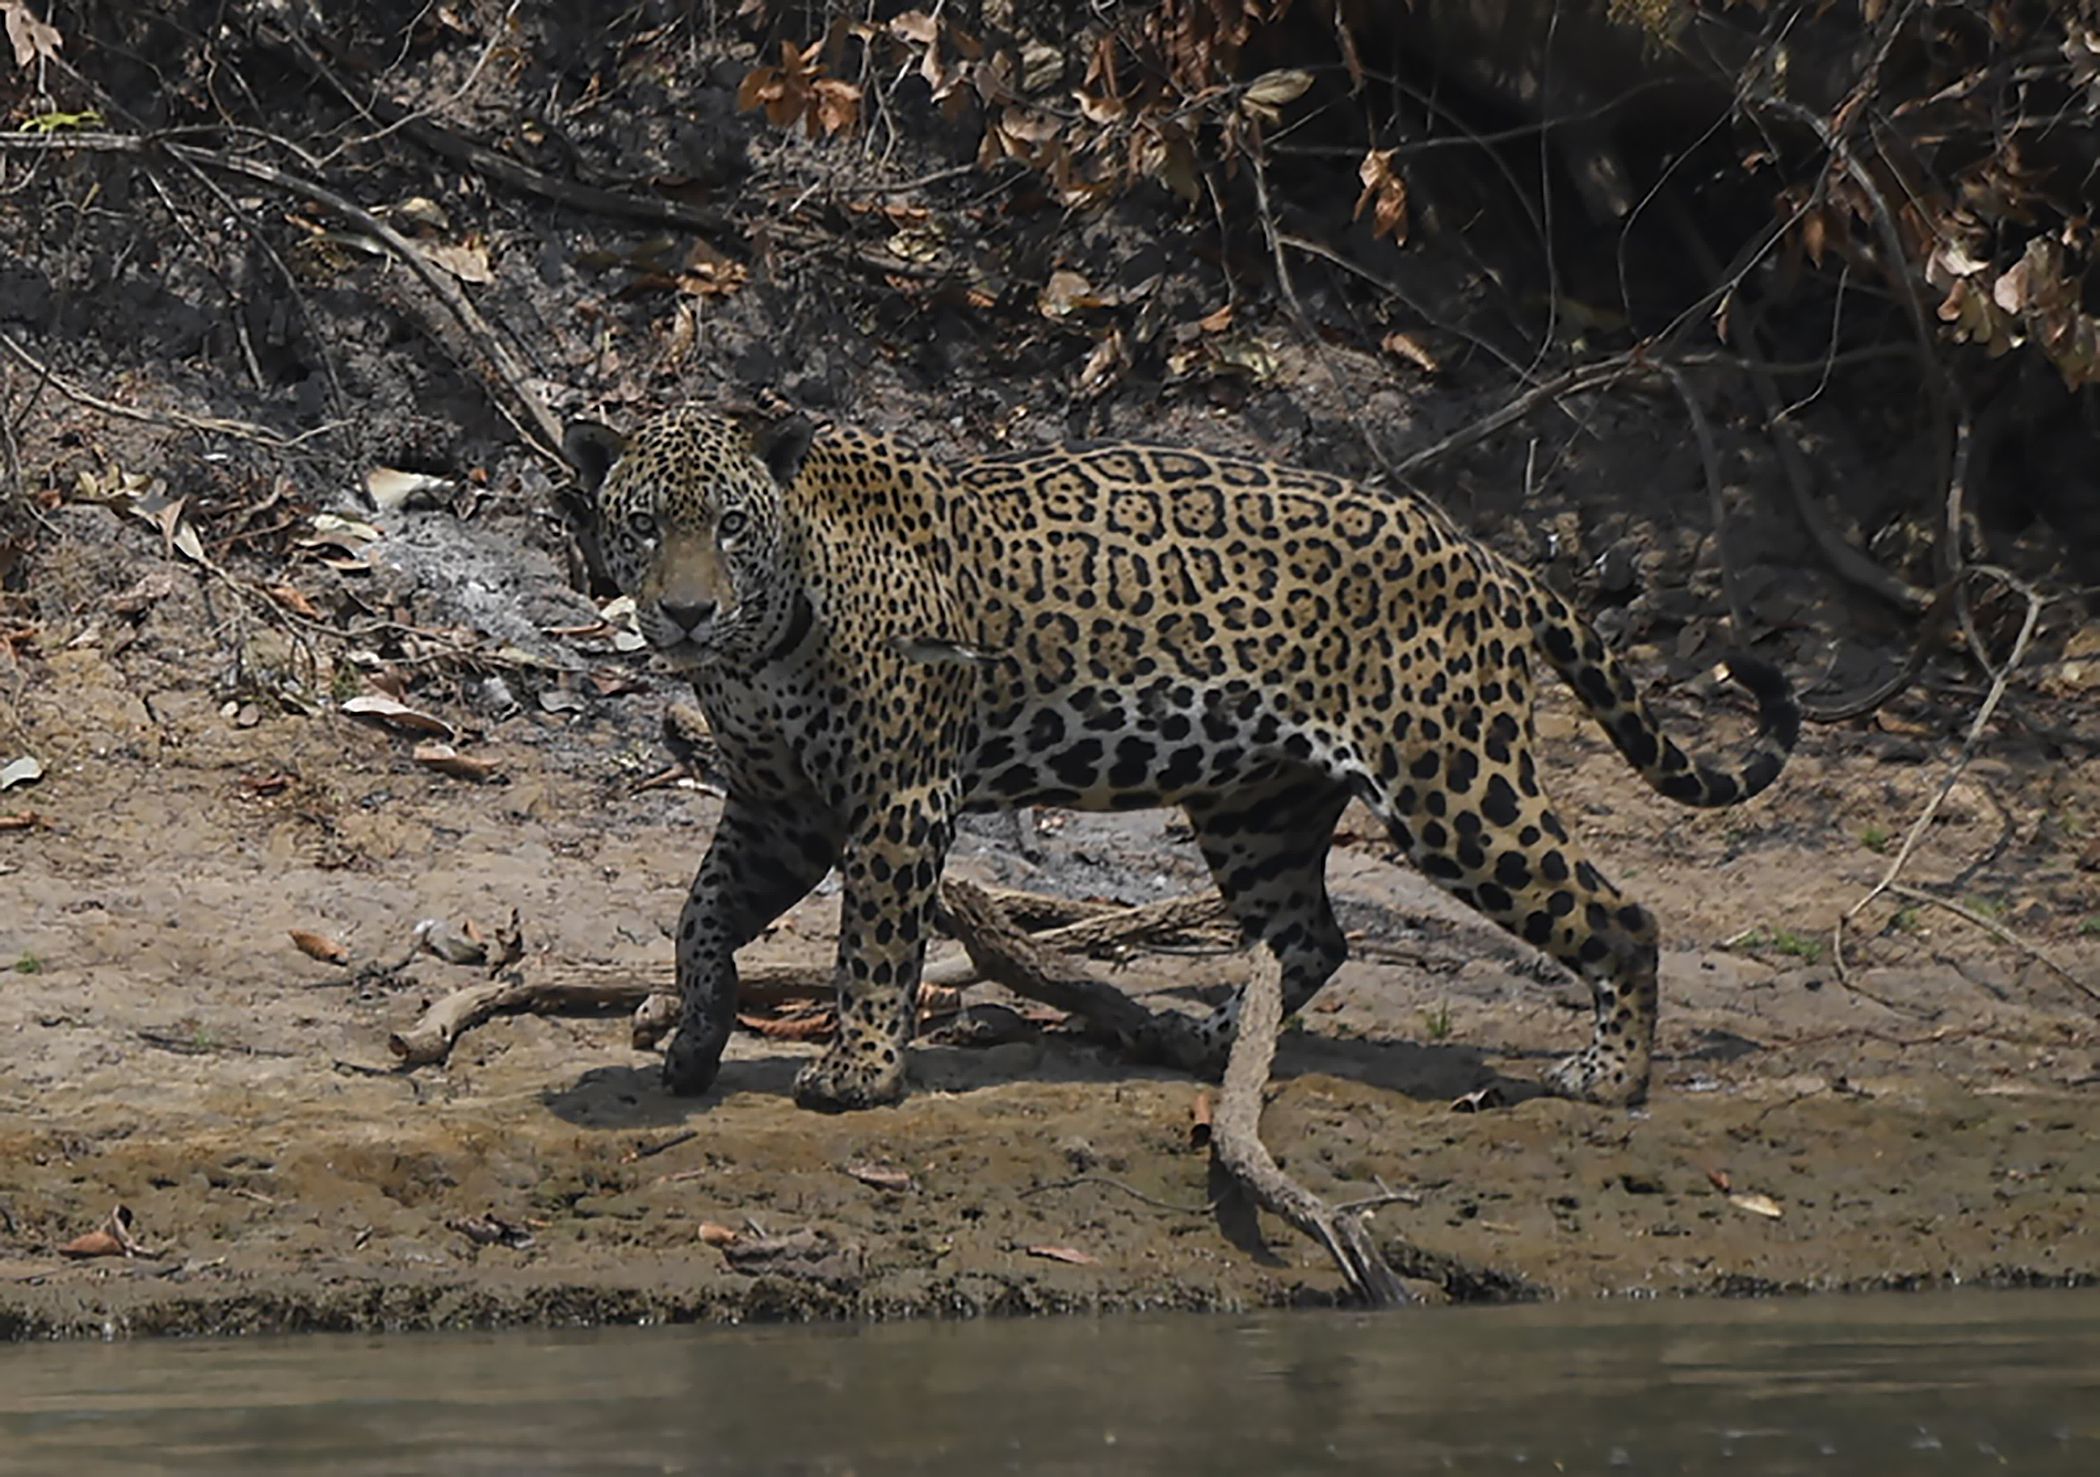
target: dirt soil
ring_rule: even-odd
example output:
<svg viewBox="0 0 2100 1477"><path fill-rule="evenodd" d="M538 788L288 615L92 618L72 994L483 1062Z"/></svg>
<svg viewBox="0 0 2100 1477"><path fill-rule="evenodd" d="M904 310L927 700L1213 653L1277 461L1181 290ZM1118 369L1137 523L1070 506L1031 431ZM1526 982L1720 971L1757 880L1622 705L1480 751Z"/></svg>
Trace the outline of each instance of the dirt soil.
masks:
<svg viewBox="0 0 2100 1477"><path fill-rule="evenodd" d="M465 1034L443 1064L398 1070L386 1039L482 971L407 953L420 920L521 921L533 977L605 966L668 982L666 935L719 804L703 787L641 784L668 764L657 726L677 684L617 643L575 580L553 485L387 263L360 253L299 258L297 286L214 205L170 232L135 160L89 157L38 165L109 210L12 217L0 325L59 376L5 369L21 496L0 509L0 764L34 755L43 777L0 793L0 1337L1261 1306L1333 1300L1335 1272L1285 1227L1220 1218L1190 1120L1200 1084L987 1008L996 1045L922 1044L905 1104L842 1118L797 1111L788 1084L813 1047L742 1034L707 1098L671 1099L620 1017L502 1016ZM1589 1296L2100 1280L2099 765L2090 761L2099 711L2075 603L2052 605L2006 707L1903 869L1910 894L1868 905L1833 955L1832 926L1877 882L1951 769L1987 680L1955 658L1875 718L1810 728L1780 785L1741 810L1693 815L1647 793L1559 688L1540 710L1551 786L1610 873L1662 921L1664 1021L1651 1103L1624 1113L1532 1096L1522 1086L1587 1035L1584 993L1398 863L1362 814L1346 817L1330 877L1356 956L1286 1036L1264 1134L1294 1175L1337 1200L1409 1191L1377 1214L1425 1296ZM1200 250L1214 224L1161 197L1069 217L921 142L887 159L779 133L732 106L750 42L691 36L680 93L647 66L567 123L587 154L644 154L623 176L712 180L744 229L720 247L750 272L724 293L664 288L648 230L508 193L393 136L363 146L359 198L443 197L452 232L486 249L492 280L469 287L559 413L626 419L675 396L760 389L945 450L1135 433L1369 473L1509 400L1508 356L1544 327L1455 231L1396 249L1347 224L1352 190L1302 180L1296 222L1446 306L1427 324L1344 273L1296 283L1315 335L1260 277L1261 238ZM1635 662L1678 735L1724 749L1745 732L1746 706L1704 674L1724 644L1721 539L1680 403L1620 394L1543 412L1415 480L1471 527L1573 590ZM1901 659L1908 631L1826 573L1788 511L1748 392L1720 375L1696 379L1723 453L1726 564L1766 652L1808 685L1856 686ZM973 822L951 864L959 875L1046 892L1138 903L1207 885L1173 815ZM1926 465L1901 364L1842 377L1800 415L1840 515L1892 560ZM518 95L575 97L599 59L580 41L566 73L478 74L479 41L449 35L404 49L388 85L462 130L500 133ZM1230 953L1158 949L1100 967L1151 1004L1206 1009L1240 977ZM417 763L409 736L343 713L379 677L496 772L480 784ZM207 557L82 491L117 470L162 481ZM986 292L929 296L923 272L866 270L876 244L934 221L940 257ZM829 883L745 955L823 967L837 902ZM291 72L249 71L250 107L349 134L357 121ZM384 464L440 479L405 507L373 507L364 476ZM121 1203L139 1256L61 1258ZM1445 356L1435 380L1377 348L1383 313ZM1168 351L1218 338L1195 320L1236 299L1230 349L1191 368ZM173 413L325 434L289 452ZM306 250L274 215L303 205L242 197L258 239ZM1095 284L1101 306L1044 306L1055 270ZM2029 579L2049 575L2047 535L1998 549ZM769 1261L723 1251L710 1224L787 1248ZM348 966L303 957L291 929L344 941ZM1132 347L1104 385L1096 351L1119 322ZM323 512L375 528L313 546ZM1453 1100L1488 1085L1505 1103L1468 1114ZM764 214L807 226L761 241ZM112 418L81 393L146 411Z"/></svg>

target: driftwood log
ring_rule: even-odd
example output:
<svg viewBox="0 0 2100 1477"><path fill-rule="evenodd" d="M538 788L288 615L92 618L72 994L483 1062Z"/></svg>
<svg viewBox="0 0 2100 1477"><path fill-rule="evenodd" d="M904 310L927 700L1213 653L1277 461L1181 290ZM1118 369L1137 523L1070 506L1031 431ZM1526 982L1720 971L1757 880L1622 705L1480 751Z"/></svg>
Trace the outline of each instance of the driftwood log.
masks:
<svg viewBox="0 0 2100 1477"><path fill-rule="evenodd" d="M1088 952L1128 946L1166 936L1220 932L1224 913L1216 895L1181 896L1133 908L1078 902L1039 894L984 890L957 879L942 883L941 905L965 944L963 956L934 962L924 973L921 990L957 990L989 978L1023 995L1083 1016L1111 1033L1151 1016L1110 986L1089 980L1075 993L1071 969L1052 965L1060 951ZM533 979L518 971L459 989L433 1003L416 1023L388 1037L389 1049L405 1067L442 1062L460 1035L498 1014L521 1011L552 1013L633 1010L632 1037L638 1050L654 1047L676 1023L677 1000L651 981L637 979L634 966L586 962L565 966L563 978ZM829 1001L834 992L828 970L775 961L739 966L739 1008L766 1008L803 1000ZM1035 920L1064 920L1038 934L1024 934L1009 920L1008 909ZM1035 993L1025 986L1038 977L1047 982ZM970 929L989 931L973 943Z"/></svg>
<svg viewBox="0 0 2100 1477"><path fill-rule="evenodd" d="M1214 1163L1257 1204L1283 1218L1324 1247L1340 1269L1352 1292L1370 1307L1390 1307L1410 1301L1410 1295L1371 1237L1367 1216L1357 1211L1337 1210L1283 1173L1259 1136L1260 1116L1283 1018L1281 967L1269 949L1250 950L1253 965L1243 994L1238 1029L1212 1116L1210 1141Z"/></svg>

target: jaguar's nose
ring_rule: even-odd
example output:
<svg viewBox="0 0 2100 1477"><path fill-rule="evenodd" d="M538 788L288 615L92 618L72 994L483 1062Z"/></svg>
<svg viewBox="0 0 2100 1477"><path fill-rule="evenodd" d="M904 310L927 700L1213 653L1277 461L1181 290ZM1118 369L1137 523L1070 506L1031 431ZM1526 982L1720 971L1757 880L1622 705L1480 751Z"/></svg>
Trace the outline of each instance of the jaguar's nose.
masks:
<svg viewBox="0 0 2100 1477"><path fill-rule="evenodd" d="M658 602L659 612L684 632L694 632L714 615L716 608L715 602L685 603L663 600Z"/></svg>

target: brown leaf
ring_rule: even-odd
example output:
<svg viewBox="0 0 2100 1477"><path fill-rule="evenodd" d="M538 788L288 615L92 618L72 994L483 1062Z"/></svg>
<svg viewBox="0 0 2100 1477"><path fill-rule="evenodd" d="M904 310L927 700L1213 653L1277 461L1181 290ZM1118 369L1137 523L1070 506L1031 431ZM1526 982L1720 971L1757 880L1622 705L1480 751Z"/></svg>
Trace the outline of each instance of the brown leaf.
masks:
<svg viewBox="0 0 2100 1477"><path fill-rule="evenodd" d="M320 962L339 965L347 963L351 956L349 949L341 943L323 935L303 930L289 930L289 937L296 947L307 956Z"/></svg>
<svg viewBox="0 0 2100 1477"><path fill-rule="evenodd" d="M417 744L413 752L414 762L452 777L471 782L484 782L496 777L500 768L492 761L462 754L446 743Z"/></svg>
<svg viewBox="0 0 2100 1477"><path fill-rule="evenodd" d="M1264 74L1251 83L1243 95L1247 101L1272 108L1294 101L1310 88L1314 79L1310 72L1296 69L1273 71Z"/></svg>
<svg viewBox="0 0 2100 1477"><path fill-rule="evenodd" d="M396 699L380 693L366 693L348 699L340 705L340 711L351 716L372 719L402 731L427 734L449 742L455 735L453 727L443 720L411 708Z"/></svg>
<svg viewBox="0 0 2100 1477"><path fill-rule="evenodd" d="M60 1255L72 1258L87 1258L107 1256L138 1256L145 1251L133 1237L134 1213L121 1203L114 1206L100 1227L68 1242L58 1249Z"/></svg>
<svg viewBox="0 0 2100 1477"><path fill-rule="evenodd" d="M1232 324L1234 311L1232 306L1229 302L1197 321L1197 327L1201 332L1214 334L1225 331Z"/></svg>
<svg viewBox="0 0 2100 1477"><path fill-rule="evenodd" d="M536 1239L526 1227L505 1221L491 1211L481 1216L451 1219L445 1222L447 1227L462 1234L478 1245L500 1245L519 1250L530 1248Z"/></svg>
<svg viewBox="0 0 2100 1477"><path fill-rule="evenodd" d="M1372 210L1373 238L1390 236L1396 246L1405 243L1408 230L1407 205L1408 199L1405 183L1394 171L1393 164L1398 149L1368 151L1358 169L1363 189L1353 211L1352 219L1361 219L1367 207Z"/></svg>
<svg viewBox="0 0 2100 1477"><path fill-rule="evenodd" d="M0 6L0 14L4 14L6 30L12 46L17 67L26 70L42 61L57 62L64 41L58 31L35 16L21 0L12 0Z"/></svg>
<svg viewBox="0 0 2100 1477"><path fill-rule="evenodd" d="M1099 1265L1099 1259L1084 1251L1075 1248L1055 1245L1033 1245L1024 1248L1026 1255L1081 1266Z"/></svg>
<svg viewBox="0 0 2100 1477"><path fill-rule="evenodd" d="M822 1041L831 1039L837 1032L836 1013L828 1008L811 1014L795 1016L765 1016L740 1012L737 1017L739 1023L755 1033L773 1040L798 1041Z"/></svg>
<svg viewBox="0 0 2100 1477"><path fill-rule="evenodd" d="M899 39L922 46L929 46L936 40L939 24L924 10L911 10L892 17L887 23L890 32Z"/></svg>
<svg viewBox="0 0 2100 1477"><path fill-rule="evenodd" d="M1077 389L1082 396L1092 398L1104 393L1114 384L1128 364L1129 360L1121 328L1113 328L1097 345L1083 366L1078 377Z"/></svg>
<svg viewBox="0 0 2100 1477"><path fill-rule="evenodd" d="M77 1237L58 1248L58 1254L65 1257L80 1259L99 1257L129 1255L123 1243L107 1231L98 1229Z"/></svg>
<svg viewBox="0 0 2100 1477"><path fill-rule="evenodd" d="M1726 1170L1711 1168L1707 1168L1706 1173L1707 1177L1714 1187L1725 1194L1732 1189L1732 1179Z"/></svg>
<svg viewBox="0 0 2100 1477"><path fill-rule="evenodd" d="M847 1175L872 1188L894 1192L903 1192L915 1189L915 1181L908 1172L893 1167L864 1162L847 1164L843 1169Z"/></svg>
<svg viewBox="0 0 2100 1477"><path fill-rule="evenodd" d="M514 906L511 910L507 924L497 930L495 939L496 947L489 960L490 969L499 971L522 959L525 951L521 920L519 909Z"/></svg>
<svg viewBox="0 0 2100 1477"><path fill-rule="evenodd" d="M737 1244L741 1239L741 1233L735 1229L723 1224L704 1220L700 1225L697 1232L698 1239L704 1244L719 1248L724 1248Z"/></svg>
<svg viewBox="0 0 2100 1477"><path fill-rule="evenodd" d="M918 994L918 1004L922 1018L951 1013L963 1008L964 992L961 988L936 985L922 985Z"/></svg>
<svg viewBox="0 0 2100 1477"><path fill-rule="evenodd" d="M856 86L836 79L825 79L814 82L811 105L805 116L810 137L830 137L857 129L860 112L861 90Z"/></svg>
<svg viewBox="0 0 2100 1477"><path fill-rule="evenodd" d="M1394 331L1382 339L1382 348L1410 361L1427 373L1433 375L1440 373L1440 363L1416 338L1404 332Z"/></svg>

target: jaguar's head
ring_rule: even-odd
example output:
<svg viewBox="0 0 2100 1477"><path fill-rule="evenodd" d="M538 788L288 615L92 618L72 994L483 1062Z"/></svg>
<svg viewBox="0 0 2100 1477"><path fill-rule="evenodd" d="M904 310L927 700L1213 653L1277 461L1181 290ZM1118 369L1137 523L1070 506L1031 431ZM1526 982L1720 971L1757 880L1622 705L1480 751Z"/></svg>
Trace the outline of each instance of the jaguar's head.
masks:
<svg viewBox="0 0 2100 1477"><path fill-rule="evenodd" d="M677 666L754 670L778 650L798 620L801 598L784 557L787 528L782 493L795 481L812 441L812 427L799 416L762 424L688 405L658 416L624 439L604 425L579 421L564 434L564 453L595 501L599 541L609 575L635 603L638 627L654 648Z"/></svg>

